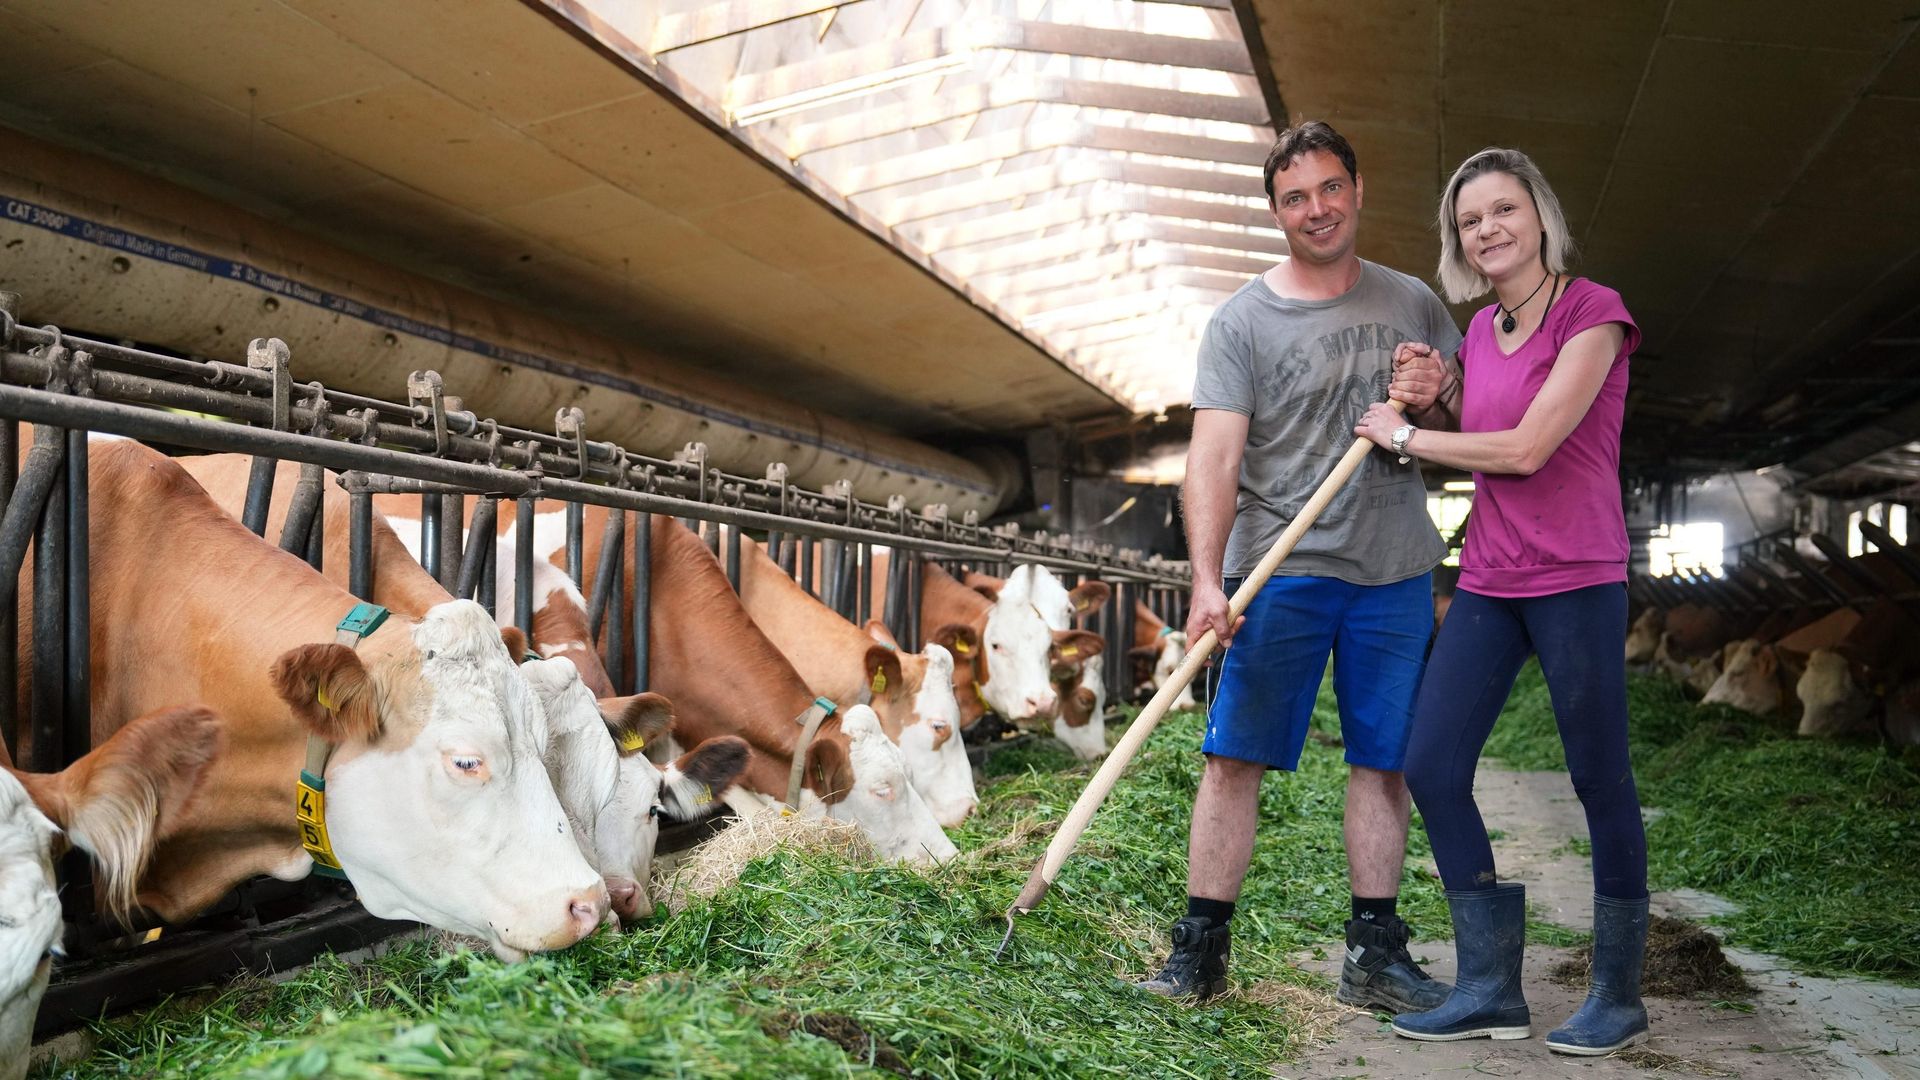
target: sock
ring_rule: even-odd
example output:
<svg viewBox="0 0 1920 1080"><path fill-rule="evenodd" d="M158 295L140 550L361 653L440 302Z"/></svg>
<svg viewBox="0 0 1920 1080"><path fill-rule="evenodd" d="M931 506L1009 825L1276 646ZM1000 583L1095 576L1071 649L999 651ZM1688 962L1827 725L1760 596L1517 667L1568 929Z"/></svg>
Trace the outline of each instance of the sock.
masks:
<svg viewBox="0 0 1920 1080"><path fill-rule="evenodd" d="M1235 902L1217 900L1189 895L1187 917L1203 917L1209 919L1214 927L1224 926L1230 921L1235 909Z"/></svg>
<svg viewBox="0 0 1920 1080"><path fill-rule="evenodd" d="M1357 923L1373 925L1380 925L1397 916L1397 896L1384 898L1365 898L1354 895L1351 900L1351 917ZM1350 928L1349 933L1350 940L1354 935Z"/></svg>

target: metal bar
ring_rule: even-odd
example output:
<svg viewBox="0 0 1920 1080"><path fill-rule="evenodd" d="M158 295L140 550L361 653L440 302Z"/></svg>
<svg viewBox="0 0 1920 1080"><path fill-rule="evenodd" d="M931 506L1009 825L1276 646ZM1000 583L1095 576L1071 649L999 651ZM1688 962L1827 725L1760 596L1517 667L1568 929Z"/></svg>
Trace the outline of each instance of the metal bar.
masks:
<svg viewBox="0 0 1920 1080"><path fill-rule="evenodd" d="M543 496L625 509L688 515L755 529L781 528L815 538L877 541L939 557L1030 562L1060 570L1103 571L1101 562L1041 549L1031 541L971 527L961 534L975 543L847 526L844 499L836 504L836 521L819 521L738 506L703 503L653 491L625 489L549 475L539 479L518 470L495 468L452 457L436 458L386 447L248 427L90 397L71 396L0 384L0 417L110 431L134 437L215 451L296 456L338 471L362 470L476 491L521 496L537 488ZM1171 572L1156 567L1107 562L1106 576L1186 584ZM383 441L390 431L402 434L394 441L406 446L408 429L380 425L377 432ZM571 465L573 461L540 454L540 462ZM7 378L18 374L10 368L20 354L6 354ZM337 418L339 433L348 434L345 418ZM610 475L596 466L591 476ZM455 438L453 450L463 449L461 439Z"/></svg>
<svg viewBox="0 0 1920 1080"><path fill-rule="evenodd" d="M633 689L635 693L644 693L650 688L650 672L651 550L652 514L643 511L636 514L634 542L633 671Z"/></svg>
<svg viewBox="0 0 1920 1080"><path fill-rule="evenodd" d="M602 639L603 621L618 559L622 552L623 516L619 513L609 513L603 532L602 544L587 612L590 633L594 642L599 643Z"/></svg>
<svg viewBox="0 0 1920 1080"><path fill-rule="evenodd" d="M890 555L887 586L883 608L882 620L897 642L905 641L907 636L904 630L904 620L907 600L905 583L905 575L909 559L905 552L895 551Z"/></svg>
<svg viewBox="0 0 1920 1080"><path fill-rule="evenodd" d="M304 557L310 566L324 574L325 523L324 502L320 512L316 513L310 527L307 545Z"/></svg>
<svg viewBox="0 0 1920 1080"><path fill-rule="evenodd" d="M420 530L420 560L423 567L436 580L440 579L439 566L440 547L439 538L440 516L438 512L439 498L438 494L422 494L421 499Z"/></svg>
<svg viewBox="0 0 1920 1080"><path fill-rule="evenodd" d="M34 543L34 597L30 710L32 742L26 768L34 772L57 772L71 762L65 752L65 647L67 523L67 468L61 453L62 465L57 469L42 512ZM54 427L37 427L35 441L67 446L66 430Z"/></svg>
<svg viewBox="0 0 1920 1080"><path fill-rule="evenodd" d="M1910 549L1899 543L1881 526L1863 518L1859 527L1863 538L1871 543L1906 575L1916 581L1920 581L1920 557L1916 557Z"/></svg>
<svg viewBox="0 0 1920 1080"><path fill-rule="evenodd" d="M924 573L919 565L919 557L910 553L905 553L908 569L906 583L907 599L907 621L904 635L897 640L907 650L917 652L925 645L922 636L922 608Z"/></svg>
<svg viewBox="0 0 1920 1080"><path fill-rule="evenodd" d="M819 594L815 589L814 556L816 544L815 538L810 534L801 536L799 547L799 574L798 581L802 588L817 598Z"/></svg>
<svg viewBox="0 0 1920 1080"><path fill-rule="evenodd" d="M493 498L481 498L477 504L468 531L466 549L459 562L459 570L453 593L457 598L474 598L496 540L496 520L498 500ZM491 603L482 602L491 614Z"/></svg>
<svg viewBox="0 0 1920 1080"><path fill-rule="evenodd" d="M728 581L733 590L738 594L741 583L741 531L736 527L725 529L724 545L725 549L725 570Z"/></svg>
<svg viewBox="0 0 1920 1080"><path fill-rule="evenodd" d="M577 590L583 581L583 535L584 505L569 501L566 505L565 518L565 528L566 572Z"/></svg>
<svg viewBox="0 0 1920 1080"><path fill-rule="evenodd" d="M838 614L843 608L839 601L839 583L841 567L840 551L844 543L838 539L826 539L820 543L820 586L819 599Z"/></svg>
<svg viewBox="0 0 1920 1080"><path fill-rule="evenodd" d="M0 640L0 734L8 761L18 762L17 700L18 670L17 642L18 638L18 567L0 583ZM0 519L4 519L4 510L11 506L17 489L17 472L20 456L20 433L16 421L0 421ZM8 294L0 294L0 306L4 306Z"/></svg>
<svg viewBox="0 0 1920 1080"><path fill-rule="evenodd" d="M273 486L277 469L277 458L255 456L251 463L248 487L243 507L242 524L255 534L263 537L268 518Z"/></svg>
<svg viewBox="0 0 1920 1080"><path fill-rule="evenodd" d="M1887 586L1865 568L1849 556L1844 546L1829 536L1818 532L1809 534L1808 539L1828 561L1829 565L1854 585L1868 598L1880 596L1887 591Z"/></svg>
<svg viewBox="0 0 1920 1080"><path fill-rule="evenodd" d="M1791 546L1785 543L1776 543L1776 553L1780 559L1799 573L1801 580L1806 582L1835 603L1845 606L1851 606L1853 602L1849 596L1816 568L1807 559Z"/></svg>
<svg viewBox="0 0 1920 1080"><path fill-rule="evenodd" d="M515 624L527 641L532 642L531 628L533 608L533 556L535 500L531 498L516 499L516 540L514 552L516 566L515 581Z"/></svg>
<svg viewBox="0 0 1920 1080"><path fill-rule="evenodd" d="M487 532L488 541L482 550L483 562L478 578L476 600L489 614L497 618L498 606L498 597L497 593L498 577L497 557L499 548L496 531L490 528ZM497 499L488 499L495 507L493 520L497 523Z"/></svg>
<svg viewBox="0 0 1920 1080"><path fill-rule="evenodd" d="M438 529L440 546L437 577L443 587L452 591L457 583L462 560L463 523L465 507L465 496L460 494L443 494L439 499L440 523Z"/></svg>
<svg viewBox="0 0 1920 1080"><path fill-rule="evenodd" d="M89 467L88 432L76 429L67 431L65 523L66 531L63 659L66 669L63 685L62 715L64 723L62 758L71 763L91 751L90 552ZM90 921L95 909L91 861L82 853L70 850L59 864L61 898L70 922ZM89 935L82 934L77 943L85 943Z"/></svg>
<svg viewBox="0 0 1920 1080"><path fill-rule="evenodd" d="M1108 701L1115 702L1124 700L1130 687L1130 653L1135 634L1137 618L1136 606L1137 586L1131 582L1119 581L1115 585L1112 603L1116 608L1117 634L1105 665L1110 691Z"/></svg>
<svg viewBox="0 0 1920 1080"><path fill-rule="evenodd" d="M371 601L374 587L374 570L371 550L372 542L372 494L363 492L353 492L349 494L350 502L349 542L350 550L349 591L360 600Z"/></svg>
<svg viewBox="0 0 1920 1080"><path fill-rule="evenodd" d="M862 542L855 545L855 608L854 617L851 621L863 627L871 616L871 565L872 553L870 544Z"/></svg>
<svg viewBox="0 0 1920 1080"><path fill-rule="evenodd" d="M629 628L627 624L625 574L627 564L625 534L626 511L615 511L610 516L619 525L613 541L615 556L611 570L611 589L608 596L605 657L609 679L617 692L625 683L627 651L625 641Z"/></svg>
<svg viewBox="0 0 1920 1080"><path fill-rule="evenodd" d="M839 603L837 609L843 617L849 621L854 621L857 596L857 542L847 542L842 545L840 559Z"/></svg>
<svg viewBox="0 0 1920 1080"><path fill-rule="evenodd" d="M65 442L42 434L56 430L36 424L33 446L27 453L19 478L0 524L0 576L15 587L28 545L36 531L49 495L64 469Z"/></svg>
<svg viewBox="0 0 1920 1080"><path fill-rule="evenodd" d="M305 557L314 518L318 515L322 497L323 470L320 466L302 463L299 475L278 542L279 549ZM263 459L256 457L255 463Z"/></svg>

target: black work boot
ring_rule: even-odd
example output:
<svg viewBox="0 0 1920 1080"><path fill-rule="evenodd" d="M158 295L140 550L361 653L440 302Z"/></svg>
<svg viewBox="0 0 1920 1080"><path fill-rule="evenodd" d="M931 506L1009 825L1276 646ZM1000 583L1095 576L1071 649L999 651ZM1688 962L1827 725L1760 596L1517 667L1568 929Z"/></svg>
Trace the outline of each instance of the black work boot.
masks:
<svg viewBox="0 0 1920 1080"><path fill-rule="evenodd" d="M1452 985L1432 978L1414 962L1407 948L1410 932L1405 922L1395 916L1379 922L1352 920L1347 923L1348 946L1335 998L1342 1003L1394 1013L1431 1010L1445 1002Z"/></svg>
<svg viewBox="0 0 1920 1080"><path fill-rule="evenodd" d="M1173 949L1159 974L1152 979L1140 984L1141 989L1162 996L1203 1001L1227 989L1226 969L1230 951L1230 927L1226 925L1215 926L1211 919L1201 916L1188 916L1177 921L1172 928Z"/></svg>

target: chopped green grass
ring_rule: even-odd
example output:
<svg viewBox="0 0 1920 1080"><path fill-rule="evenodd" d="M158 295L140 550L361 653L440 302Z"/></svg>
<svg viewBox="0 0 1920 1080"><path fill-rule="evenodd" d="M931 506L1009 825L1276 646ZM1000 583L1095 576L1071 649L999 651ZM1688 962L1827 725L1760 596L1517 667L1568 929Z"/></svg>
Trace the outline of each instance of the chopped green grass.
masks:
<svg viewBox="0 0 1920 1080"><path fill-rule="evenodd" d="M98 1027L99 1048L84 1061L39 1076L235 1076L822 1077L898 1073L953 1078L1132 1076L1264 1077L1300 1043L1302 1018L1264 988L1326 983L1291 966L1289 955L1339 938L1349 903L1341 820L1346 771L1338 749L1312 741L1297 775L1270 774L1261 791L1262 827L1233 935L1236 993L1198 1010L1149 996L1131 987L1164 957L1166 928L1184 911L1187 827L1198 774L1202 717L1191 712L1168 718L1099 813L1044 905L1021 920L1005 960L992 963L1006 908L1092 771L1044 741L990 757L980 813L953 836L967 858L925 872L786 853L759 860L722 894L625 935L603 935L570 950L515 965L417 940L362 966L327 959L281 985L255 980ZM1417 869L1408 873L1401 909L1420 935L1445 937L1448 924L1438 882ZM1416 825L1414 863L1426 849ZM1321 725L1334 714L1323 694Z"/></svg>
<svg viewBox="0 0 1920 1080"><path fill-rule="evenodd" d="M1647 824L1651 879L1654 889L1691 888L1714 893L1739 905L1739 912L1724 919L1728 943L1781 956L1809 972L1866 975L1920 984L1920 956L1910 946L1920 918L1920 848L1920 752L1886 748L1874 742L1795 738L1785 725L1728 708L1693 704L1670 680L1630 677L1631 748L1642 801L1665 812ZM1526 666L1486 752L1519 769L1565 768L1547 692L1537 664Z"/></svg>

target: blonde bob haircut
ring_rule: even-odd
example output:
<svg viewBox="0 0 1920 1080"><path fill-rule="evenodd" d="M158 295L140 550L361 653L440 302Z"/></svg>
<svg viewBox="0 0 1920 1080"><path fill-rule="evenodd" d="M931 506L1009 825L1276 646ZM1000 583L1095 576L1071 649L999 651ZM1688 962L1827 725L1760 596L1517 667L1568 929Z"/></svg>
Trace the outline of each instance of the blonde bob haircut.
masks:
<svg viewBox="0 0 1920 1080"><path fill-rule="evenodd" d="M1573 253L1573 242L1559 201L1536 164L1522 151L1503 148L1487 148L1469 157L1455 171L1446 186L1439 206L1437 225L1442 244L1438 275L1442 291L1450 302L1462 303L1488 292L1492 283L1470 265L1460 238L1456 212L1458 193L1469 181L1491 173L1503 173L1516 179L1532 198L1543 231L1542 260L1548 274L1565 274Z"/></svg>

